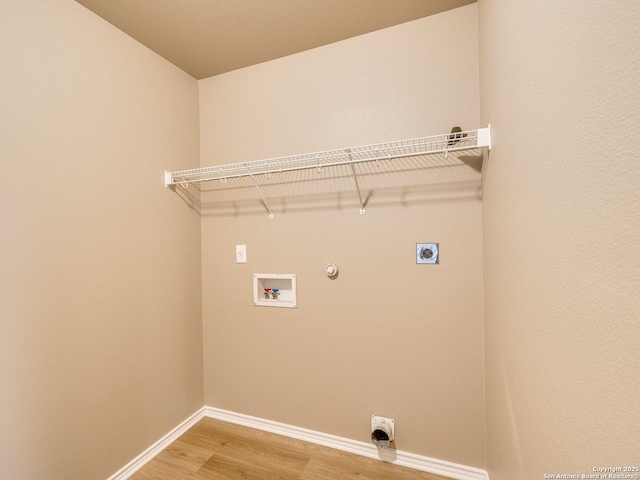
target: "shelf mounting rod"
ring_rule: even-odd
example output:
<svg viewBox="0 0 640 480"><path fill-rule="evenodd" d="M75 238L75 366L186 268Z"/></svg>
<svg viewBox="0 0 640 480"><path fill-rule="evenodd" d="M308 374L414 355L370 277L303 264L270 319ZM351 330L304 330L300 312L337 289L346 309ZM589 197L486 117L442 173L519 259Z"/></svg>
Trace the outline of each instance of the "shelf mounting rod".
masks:
<svg viewBox="0 0 640 480"><path fill-rule="evenodd" d="M258 192L262 200L263 204L268 212L269 214L269 219L273 219L274 215L272 211L269 207L267 202L259 186L255 180L249 168L247 166L247 171L249 176L251 180Z"/></svg>
<svg viewBox="0 0 640 480"><path fill-rule="evenodd" d="M365 207L362 198L357 177L355 171L353 164L354 163L350 163L349 165L353 176L358 196L361 207L360 210L360 214L365 214ZM353 161L351 151L349 148L347 151L349 154L349 158L351 162Z"/></svg>

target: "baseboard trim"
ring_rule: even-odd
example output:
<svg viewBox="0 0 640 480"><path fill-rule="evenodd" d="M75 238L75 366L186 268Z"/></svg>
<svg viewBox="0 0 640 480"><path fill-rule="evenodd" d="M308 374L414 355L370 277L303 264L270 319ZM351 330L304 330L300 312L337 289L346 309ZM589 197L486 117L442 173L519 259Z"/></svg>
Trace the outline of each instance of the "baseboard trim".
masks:
<svg viewBox="0 0 640 480"><path fill-rule="evenodd" d="M386 461L395 464L451 478L457 480L489 480L488 474L485 470L423 456L407 452L392 450L379 450L372 444L310 430L294 426L206 406L202 410L204 416L277 434L367 457Z"/></svg>
<svg viewBox="0 0 640 480"><path fill-rule="evenodd" d="M135 473L167 447L174 441L204 417L206 407L202 407L197 411L177 426L170 431L159 440L110 477L107 480L126 480Z"/></svg>
<svg viewBox="0 0 640 480"><path fill-rule="evenodd" d="M393 450L379 450L371 444L260 418L207 406L204 406L170 431L155 443L110 477L107 480L126 480L139 470L179 437L204 417L208 417L260 430L265 431L359 455L451 478L457 480L489 480L488 474L485 470L406 452Z"/></svg>

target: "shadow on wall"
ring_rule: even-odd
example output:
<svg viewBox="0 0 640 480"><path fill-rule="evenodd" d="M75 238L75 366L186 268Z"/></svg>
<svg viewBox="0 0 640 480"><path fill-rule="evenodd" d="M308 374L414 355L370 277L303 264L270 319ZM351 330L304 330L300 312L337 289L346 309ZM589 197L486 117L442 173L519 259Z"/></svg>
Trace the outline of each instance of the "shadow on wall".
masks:
<svg viewBox="0 0 640 480"><path fill-rule="evenodd" d="M276 215L291 211L336 210L352 209L357 213L361 206L357 186L364 206L400 206L447 201L458 201L481 198L481 183L482 157L474 156L459 152L459 156L453 153L413 157L354 164L353 173L350 165L330 166L301 170L254 175L258 190L249 176L228 179L224 182L217 180L191 184L187 188L178 185L170 187L186 202L204 216L267 215L267 205ZM264 195L265 204L260 194Z"/></svg>

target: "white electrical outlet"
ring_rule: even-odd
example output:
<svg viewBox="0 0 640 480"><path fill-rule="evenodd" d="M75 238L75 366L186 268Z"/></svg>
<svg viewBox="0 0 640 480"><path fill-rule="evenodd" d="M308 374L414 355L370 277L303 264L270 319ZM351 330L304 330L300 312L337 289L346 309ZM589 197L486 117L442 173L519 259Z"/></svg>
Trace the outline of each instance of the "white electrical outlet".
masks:
<svg viewBox="0 0 640 480"><path fill-rule="evenodd" d="M425 243L423 244L417 244L416 263L421 264L439 264L439 243Z"/></svg>
<svg viewBox="0 0 640 480"><path fill-rule="evenodd" d="M246 245L236 245L236 263L247 263Z"/></svg>

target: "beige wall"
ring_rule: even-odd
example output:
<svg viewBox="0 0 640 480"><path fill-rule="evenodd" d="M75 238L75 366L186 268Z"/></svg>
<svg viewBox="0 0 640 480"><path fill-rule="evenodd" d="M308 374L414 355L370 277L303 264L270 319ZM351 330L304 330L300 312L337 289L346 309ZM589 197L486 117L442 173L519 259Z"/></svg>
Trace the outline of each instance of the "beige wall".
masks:
<svg viewBox="0 0 640 480"><path fill-rule="evenodd" d="M487 465L492 480L539 479L545 474L590 474L594 467L638 465L640 438L640 321L640 208L639 125L640 31L637 24L640 9L637 1L603 2L565 2L549 1L522 3L505 0L479 0L480 50L481 122L493 124L494 142L483 199L486 382L487 398Z"/></svg>
<svg viewBox="0 0 640 480"><path fill-rule="evenodd" d="M444 167L436 163L426 170L408 170L400 175L361 175L363 195L371 195L365 215L359 215L351 178L324 180L337 172L311 172L260 178L276 218L270 220L251 187L203 195L203 294L205 401L207 405L368 442L371 413L396 418L397 449L480 467L484 467L481 205L477 189L479 173L468 165ZM448 132L455 124L467 129L479 127L476 5L469 6L328 46L200 81L201 157L202 166L258 159ZM298 309L279 309L252 306L252 273L296 273L298 282ZM439 266L415 265L416 242L440 242L442 260ZM248 264L235 264L234 245L247 244ZM339 264L339 278L329 281L323 270L328 262Z"/></svg>
<svg viewBox="0 0 640 480"><path fill-rule="evenodd" d="M73 1L53 0L0 3L0 184L0 477L10 479L105 479L203 405L202 381L200 239L200 216L163 185L163 169L196 166L199 157L197 82Z"/></svg>

